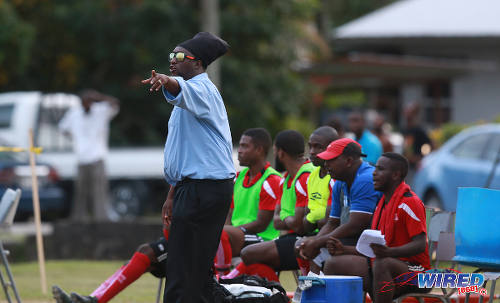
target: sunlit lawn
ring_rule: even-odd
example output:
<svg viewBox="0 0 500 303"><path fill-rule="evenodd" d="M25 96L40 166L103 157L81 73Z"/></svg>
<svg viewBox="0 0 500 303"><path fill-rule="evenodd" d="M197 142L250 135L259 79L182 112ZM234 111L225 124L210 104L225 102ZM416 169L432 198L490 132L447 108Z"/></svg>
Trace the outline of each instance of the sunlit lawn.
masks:
<svg viewBox="0 0 500 303"><path fill-rule="evenodd" d="M47 281L48 287L46 296L41 291L39 269L37 262L23 263L11 263L10 266L22 301L29 303L56 302L52 299L51 290L51 285L57 284L63 289L69 292L73 291L83 294L90 294L103 281L118 269L125 262L119 261L89 261L75 260L73 261L48 261L46 265ZM121 303L140 302L155 302L158 289L159 280L149 274L145 274L134 283L114 298L112 302ZM287 291L293 292L296 286L295 281L291 272L283 272L280 277L283 285ZM475 269L468 267L463 267L461 272L471 272ZM498 282L495 293L500 293L500 284ZM1 302L5 302L3 292L0 296ZM443 263L441 267L445 268L450 265ZM488 292L490 284L487 285ZM500 300L494 300L498 303Z"/></svg>
<svg viewBox="0 0 500 303"><path fill-rule="evenodd" d="M73 291L83 294L90 294L103 281L118 269L125 262L117 261L86 261L48 261L46 264L47 284L48 284L47 294L43 295L41 291L39 270L37 263L15 263L11 264L11 268L22 302L56 302L52 299L51 290L51 285L57 284L63 289L69 292ZM111 302L155 302L159 281L158 279L149 274L145 274L121 293L114 298ZM3 292L0 298L4 298Z"/></svg>
<svg viewBox="0 0 500 303"><path fill-rule="evenodd" d="M52 299L51 290L51 285L55 284L59 286L64 290L68 292L74 291L78 293L88 295L121 266L125 262L119 261L90 261L75 260L71 261L48 261L46 265L47 281L48 287L46 296L41 292L39 268L36 262L25 263L11 263L10 265L22 302L56 302ZM122 303L128 303L155 302L158 290L159 280L149 274L145 274L114 298L111 302ZM289 291L295 290L296 284L291 272L284 272L281 276L284 287ZM4 299L4 293L1 291L0 299Z"/></svg>

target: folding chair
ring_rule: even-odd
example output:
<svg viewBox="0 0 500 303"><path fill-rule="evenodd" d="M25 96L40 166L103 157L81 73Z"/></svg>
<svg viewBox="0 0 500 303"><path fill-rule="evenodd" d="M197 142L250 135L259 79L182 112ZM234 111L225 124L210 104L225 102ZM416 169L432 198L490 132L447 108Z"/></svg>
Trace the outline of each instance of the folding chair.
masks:
<svg viewBox="0 0 500 303"><path fill-rule="evenodd" d="M8 228L12 225L15 214L21 196L21 192L20 188L15 191L9 188L4 194L0 202L0 225L5 228ZM0 253L3 265L4 265L9 281L5 281L4 276L0 270L0 281L4 290L7 301L10 303L12 302L11 297L9 293L9 286L13 292L17 302L20 303L21 301L10 269L7 258L9 251L4 249L2 241L0 239Z"/></svg>
<svg viewBox="0 0 500 303"><path fill-rule="evenodd" d="M487 281L493 281L489 293L489 302L493 302L496 281L500 276L500 234L498 232L500 213L500 191L496 190L481 188L459 188L458 193L455 234L456 248L456 255L453 259L461 264L477 267L476 272L483 272L486 282L484 286L485 288ZM465 303L469 302L469 294L466 295ZM478 303L482 303L484 298L481 296Z"/></svg>
<svg viewBox="0 0 500 303"><path fill-rule="evenodd" d="M430 209L426 209L427 221L427 233L429 245L429 255L432 262L432 257L434 254L434 249L436 254L434 268L437 268L440 261L451 261L455 254L454 248L455 246L453 234L455 213L443 211L437 212ZM435 298L440 300L445 303L451 303L450 297L455 293L456 289L449 290L445 288L441 288L443 294L429 293L410 293L403 295L397 299L397 303L401 303L405 298L412 297L416 298L421 303L423 302L423 298Z"/></svg>

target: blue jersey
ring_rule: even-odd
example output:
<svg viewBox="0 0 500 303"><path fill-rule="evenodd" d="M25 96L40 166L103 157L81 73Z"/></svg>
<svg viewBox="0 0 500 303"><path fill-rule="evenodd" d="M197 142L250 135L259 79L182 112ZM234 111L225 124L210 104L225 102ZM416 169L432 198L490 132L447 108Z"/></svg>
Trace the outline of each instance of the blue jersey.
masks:
<svg viewBox="0 0 500 303"><path fill-rule="evenodd" d="M349 218L342 218L352 212L358 212L370 214L373 214L378 201L382 198L382 193L374 190L372 174L375 168L368 163L363 161L358 169L350 190L345 182L338 180L335 183L332 192L332 205L330 215L329 217L341 219L341 225Z"/></svg>
<svg viewBox="0 0 500 303"><path fill-rule="evenodd" d="M362 147L362 152L367 155L365 161L369 162L370 164L375 165L378 159L383 152L382 144L378 138L368 130L365 130L360 138L355 139Z"/></svg>

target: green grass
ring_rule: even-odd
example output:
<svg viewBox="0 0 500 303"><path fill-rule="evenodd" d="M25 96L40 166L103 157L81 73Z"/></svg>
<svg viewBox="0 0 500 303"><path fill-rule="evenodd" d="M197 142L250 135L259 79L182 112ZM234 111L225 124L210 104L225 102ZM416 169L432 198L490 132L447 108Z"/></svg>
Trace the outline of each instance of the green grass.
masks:
<svg viewBox="0 0 500 303"><path fill-rule="evenodd" d="M46 295L42 294L40 283L39 265L35 262L23 263L11 263L10 265L16 285L19 291L22 302L29 303L56 302L52 299L51 290L51 285L57 284L63 289L68 292L74 291L85 295L89 294L122 265L125 261L94 261L72 260L67 260L63 261L48 261L46 264L47 281L48 287ZM111 302L118 303L126 303L133 302L137 303L146 302L155 302L157 293L159 280L149 274L145 274L139 279L114 298ZM294 292L296 285L294 278L291 272L287 271L281 273L280 277L282 284L287 291ZM474 268L470 267L463 267L461 272L473 272ZM500 283L497 283L495 293L500 293ZM444 263L439 266L445 268L449 267L449 264ZM1 291L0 299L4 298L3 292ZM490 283L487 288L489 293ZM6 300L1 300L0 302L6 302Z"/></svg>
<svg viewBox="0 0 500 303"><path fill-rule="evenodd" d="M68 292L74 291L78 293L88 295L96 288L108 277L116 271L125 262L119 261L86 261L77 260L73 261L48 261L46 264L46 271L48 288L46 295L42 294L40 280L39 268L37 262L23 263L11 263L10 265L22 302L56 302L52 299L51 290L51 285L57 284L64 290ZM112 301L117 303L124 302L155 302L159 281L158 279L149 274L145 274L139 279L122 292L115 297ZM4 298L3 291L0 298Z"/></svg>

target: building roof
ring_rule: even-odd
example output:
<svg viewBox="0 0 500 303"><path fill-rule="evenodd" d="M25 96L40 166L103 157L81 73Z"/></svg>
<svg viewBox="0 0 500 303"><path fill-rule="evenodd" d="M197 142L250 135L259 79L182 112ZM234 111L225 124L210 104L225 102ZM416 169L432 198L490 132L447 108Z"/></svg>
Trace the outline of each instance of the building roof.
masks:
<svg viewBox="0 0 500 303"><path fill-rule="evenodd" d="M408 38L425 37L429 38L438 37L500 37L500 1L496 0L401 0L350 22L337 28L334 34L335 39Z"/></svg>

